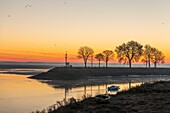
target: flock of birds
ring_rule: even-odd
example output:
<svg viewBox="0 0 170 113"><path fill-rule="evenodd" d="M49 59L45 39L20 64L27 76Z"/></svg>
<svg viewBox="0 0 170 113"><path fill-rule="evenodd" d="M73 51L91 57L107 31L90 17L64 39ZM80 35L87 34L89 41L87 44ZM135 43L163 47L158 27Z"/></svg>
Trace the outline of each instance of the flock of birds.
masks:
<svg viewBox="0 0 170 113"><path fill-rule="evenodd" d="M25 5L25 8L29 8L33 7L29 4ZM12 17L10 16L12 15L8 14L8 18Z"/></svg>
<svg viewBox="0 0 170 113"><path fill-rule="evenodd" d="M24 8L31 8L33 6L29 4L28 4L24 6L26 7ZM8 17L10 18L11 16L9 13ZM64 5L66 5L66 2L64 2ZM165 24L163 21L161 24Z"/></svg>
<svg viewBox="0 0 170 113"><path fill-rule="evenodd" d="M28 4L24 6L26 7L24 8L31 8L33 6L29 4ZM8 14L8 18L12 17L10 16L12 15ZM66 5L66 2L64 2L64 5Z"/></svg>
<svg viewBox="0 0 170 113"><path fill-rule="evenodd" d="M29 4L25 6L26 8L31 7L31 5Z"/></svg>

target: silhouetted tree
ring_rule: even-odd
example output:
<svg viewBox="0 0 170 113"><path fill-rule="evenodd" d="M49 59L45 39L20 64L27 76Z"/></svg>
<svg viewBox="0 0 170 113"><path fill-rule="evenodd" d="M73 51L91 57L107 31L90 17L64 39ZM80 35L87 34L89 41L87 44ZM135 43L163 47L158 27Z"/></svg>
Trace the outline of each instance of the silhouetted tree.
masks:
<svg viewBox="0 0 170 113"><path fill-rule="evenodd" d="M99 61L99 68L100 66L100 61L104 59L104 57L102 53L98 53L100 54L96 54L95 58Z"/></svg>
<svg viewBox="0 0 170 113"><path fill-rule="evenodd" d="M105 50L101 53L103 54L103 59L106 63L106 67L108 67L108 62L111 58L112 60L114 55L113 51L109 50Z"/></svg>
<svg viewBox="0 0 170 113"><path fill-rule="evenodd" d="M90 59L89 59L91 62L91 67L93 67L93 55L94 51L92 49L92 52L90 56Z"/></svg>
<svg viewBox="0 0 170 113"><path fill-rule="evenodd" d="M115 52L117 53L117 57L119 61L119 62L124 61L124 63L129 63L129 67L131 68L132 61L133 62L138 61L140 58L142 54L143 50L143 48L142 50L143 46L137 42L133 41L129 41L129 42L125 44L124 42L122 45L121 45L117 47L116 46Z"/></svg>
<svg viewBox="0 0 170 113"><path fill-rule="evenodd" d="M164 63L165 62L164 59L165 57L162 52L155 48L152 49L153 57L152 55L151 60L154 64L155 69L157 65L159 63Z"/></svg>
<svg viewBox="0 0 170 113"><path fill-rule="evenodd" d="M89 57L90 56L94 53L93 49L89 47L85 46L84 47L80 47L78 51L78 56L76 57L81 58L83 58L85 66L86 68L87 66L87 61Z"/></svg>
<svg viewBox="0 0 170 113"><path fill-rule="evenodd" d="M143 56L143 59L142 57L141 62L145 63L146 65L146 69L147 67L148 60L147 57Z"/></svg>
<svg viewBox="0 0 170 113"><path fill-rule="evenodd" d="M148 65L149 69L150 67L150 62L152 61L150 61L153 54L152 52L153 48L148 44L144 46L143 57L142 61L146 63L146 67L148 63Z"/></svg>

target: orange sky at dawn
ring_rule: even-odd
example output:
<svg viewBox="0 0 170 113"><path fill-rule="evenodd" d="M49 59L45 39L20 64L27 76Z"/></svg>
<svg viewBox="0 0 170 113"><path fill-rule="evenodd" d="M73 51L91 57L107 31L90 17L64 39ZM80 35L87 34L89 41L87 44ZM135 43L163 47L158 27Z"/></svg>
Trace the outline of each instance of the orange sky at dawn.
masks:
<svg viewBox="0 0 170 113"><path fill-rule="evenodd" d="M148 44L159 49L165 54L166 58L166 63L170 63L170 16L170 0L49 0L1 0L0 3L0 61L8 61L31 62L63 62L65 53L68 50L69 62L83 62L76 57L78 49L82 46L88 46L94 49L95 54L107 49L114 51L116 46L128 41L133 40L137 41L143 45ZM113 59L115 60L111 62L117 62L117 59Z"/></svg>

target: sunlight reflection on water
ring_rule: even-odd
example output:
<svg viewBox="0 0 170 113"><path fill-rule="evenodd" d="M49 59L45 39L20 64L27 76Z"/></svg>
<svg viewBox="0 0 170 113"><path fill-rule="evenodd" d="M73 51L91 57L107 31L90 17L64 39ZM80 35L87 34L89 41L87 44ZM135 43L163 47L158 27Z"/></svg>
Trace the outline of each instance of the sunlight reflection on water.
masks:
<svg viewBox="0 0 170 113"><path fill-rule="evenodd" d="M104 93L106 92L106 87L105 85L95 86L87 86L85 92L84 87L74 88L67 90L67 93L64 88L57 88L55 89L45 83L42 83L36 80L29 79L24 76L12 74L0 74L0 91L1 89L0 98L0 112L5 113L11 113L9 112L16 113L30 113L31 111L35 111L38 109L40 110L49 106L53 104L57 101L60 101L64 99L65 98L69 98L74 97L77 99L81 99L83 95L85 95L89 94L95 96L93 95ZM123 90L128 88L128 84L116 84L120 86L120 90ZM134 83L134 85L141 84L139 83ZM111 84L107 85L110 86Z"/></svg>

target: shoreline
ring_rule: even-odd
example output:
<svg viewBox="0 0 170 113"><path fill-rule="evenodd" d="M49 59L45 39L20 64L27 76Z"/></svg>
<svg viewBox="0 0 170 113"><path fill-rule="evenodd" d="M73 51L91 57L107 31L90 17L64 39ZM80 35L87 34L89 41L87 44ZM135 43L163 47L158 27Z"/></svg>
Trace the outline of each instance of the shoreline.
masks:
<svg viewBox="0 0 170 113"><path fill-rule="evenodd" d="M143 83L148 82L163 81L170 80L170 76L151 76L147 75L149 76L135 76L125 77L127 76L121 77L113 77L115 78L107 77L107 76L103 78L104 77L100 78L92 79L93 80L89 79L75 80L37 80L43 83L48 83L46 84L50 85L55 88L64 88L69 89L78 87L89 86L95 86L107 84L113 84L130 83L135 83L139 82Z"/></svg>
<svg viewBox="0 0 170 113"><path fill-rule="evenodd" d="M59 88L67 88L80 87L86 85L95 85L106 84L123 82L132 82L137 81L142 82L148 80L148 79L152 81L157 81L157 79L161 78L170 79L170 68L130 68L132 69L128 68L80 68L82 67L76 68L78 67L70 68L56 67L46 72L41 73L34 76L28 77L29 78L39 80L42 82L48 83L54 87Z"/></svg>
<svg viewBox="0 0 170 113"><path fill-rule="evenodd" d="M46 72L42 73L29 77L30 78L35 79L58 80L78 80L92 78L108 76L114 77L119 76L137 75L170 75L170 68L117 68L113 67L105 68L88 68L76 67L72 68L60 67L56 67Z"/></svg>
<svg viewBox="0 0 170 113"><path fill-rule="evenodd" d="M116 113L147 113L145 112L154 113L169 113L170 109L170 81L159 81L158 83L157 81L153 83L146 83L134 88L132 88L126 91L118 92L118 94L114 95L110 95L111 98L110 98L108 103L96 103L95 97L84 98L82 101L77 101L73 99L75 101L70 101L66 104L58 107L58 109L54 109L54 111L50 111L50 113L68 113L66 112L73 113ZM67 88L78 87L86 84L87 85L91 85L91 83L95 84L96 85L108 83L116 83L116 79L120 81L129 81L133 82L133 80L137 79L139 80L146 79L151 79L165 77L165 79L166 80L170 80L170 68L114 68L62 68L56 67L46 72L37 75L29 77L30 78L40 80L48 80L45 82L55 87L63 87ZM166 79L167 76L168 79ZM59 86L54 86L57 85Z"/></svg>
<svg viewBox="0 0 170 113"><path fill-rule="evenodd" d="M111 98L107 101L109 102L101 103L96 102L95 97L84 98L84 100L80 101L76 101L76 100L72 98L66 105L62 105L50 111L50 109L46 109L51 112L48 113L107 113L105 112L110 113L169 113L170 109L170 81L159 81L161 82L150 83L146 83L136 87L130 89L126 91L119 92L115 95L110 95Z"/></svg>

